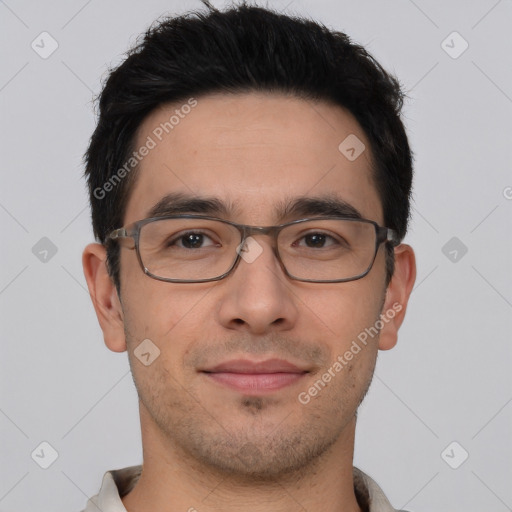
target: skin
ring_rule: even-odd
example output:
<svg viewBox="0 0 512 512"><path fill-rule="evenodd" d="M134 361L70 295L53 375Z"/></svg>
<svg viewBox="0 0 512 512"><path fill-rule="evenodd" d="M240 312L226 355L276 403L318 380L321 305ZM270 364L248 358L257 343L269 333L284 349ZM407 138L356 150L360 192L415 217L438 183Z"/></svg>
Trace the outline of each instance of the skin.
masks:
<svg viewBox="0 0 512 512"><path fill-rule="evenodd" d="M395 249L395 272L389 286L385 287L385 253L382 245L370 273L357 281L333 284L305 283L286 278L272 252L270 237L254 235L264 252L250 264L242 259L235 272L222 281L186 284L159 282L143 274L133 250L121 248L120 298L105 268L106 250L99 244L88 244L83 255L84 272L107 347L116 353L127 350L139 398L144 464L140 481L122 501L129 512L174 512L196 508L199 512L240 510L273 512L294 510L359 511L353 488L352 470L356 412L372 380L378 350L393 348L416 276L413 248L403 243ZM147 217L149 209L168 192L213 196L239 206L230 221L261 226L281 223L273 210L286 197L333 194L356 207L364 217L383 225L382 207L370 172L371 156L369 141L353 116L341 107L275 94L249 93L234 95L211 95L198 98L198 105L143 159L126 210L124 225ZM197 369L239 357L262 361L274 357L288 360L310 372L297 383L263 396L250 397L212 382ZM402 308L307 406L298 402L297 394L308 389L365 328L371 325L397 302ZM165 105L149 115L138 130L137 141L141 146L157 125L167 120L177 105ZM353 133L367 145L362 155L352 163L339 152L338 144ZM160 356L149 366L142 365L133 351L147 337L160 349Z"/></svg>

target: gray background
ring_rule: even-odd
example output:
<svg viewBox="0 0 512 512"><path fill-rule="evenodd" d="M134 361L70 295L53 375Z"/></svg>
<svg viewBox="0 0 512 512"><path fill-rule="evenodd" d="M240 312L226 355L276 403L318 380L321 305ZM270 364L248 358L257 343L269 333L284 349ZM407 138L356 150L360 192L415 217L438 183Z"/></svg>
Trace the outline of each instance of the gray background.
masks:
<svg viewBox="0 0 512 512"><path fill-rule="evenodd" d="M512 102L511 40L512 1L398 0L389 1L273 0L267 5L290 12L307 14L347 33L399 77L410 97L403 114L416 158L413 220L407 240L417 251L418 277L397 347L380 355L372 389L360 411L355 462L381 485L394 505L414 511L512 511L512 379L510 370L512 314L512 215L511 130ZM0 69L1 135L2 141L0 207L3 245L0 284L1 330L1 378L0 423L1 446L0 511L81 511L88 497L98 492L104 471L141 463L140 431L136 397L126 354L114 354L104 346L82 274L81 250L92 239L81 159L95 122L91 101L109 64L119 63L123 53L156 16L201 7L199 1L155 0L143 2L85 0L42 2L0 1L2 64ZM30 45L45 30L58 42L58 49L44 60ZM39 467L52 456L45 441L59 453L49 469Z"/></svg>

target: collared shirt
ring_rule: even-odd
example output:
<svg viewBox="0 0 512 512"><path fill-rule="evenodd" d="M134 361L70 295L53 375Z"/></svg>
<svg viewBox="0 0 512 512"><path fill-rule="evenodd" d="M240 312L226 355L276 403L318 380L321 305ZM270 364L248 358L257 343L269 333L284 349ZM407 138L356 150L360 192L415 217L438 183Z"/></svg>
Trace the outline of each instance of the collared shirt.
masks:
<svg viewBox="0 0 512 512"><path fill-rule="evenodd" d="M142 466L138 465L116 470L107 471L104 475L101 488L98 494L92 497L87 503L86 509L81 512L127 512L122 502L121 498L128 494L134 487L138 480L141 474ZM398 511L393 508L383 492L376 482L358 468L353 467L354 487L355 494L359 505L364 512L407 512L405 511Z"/></svg>

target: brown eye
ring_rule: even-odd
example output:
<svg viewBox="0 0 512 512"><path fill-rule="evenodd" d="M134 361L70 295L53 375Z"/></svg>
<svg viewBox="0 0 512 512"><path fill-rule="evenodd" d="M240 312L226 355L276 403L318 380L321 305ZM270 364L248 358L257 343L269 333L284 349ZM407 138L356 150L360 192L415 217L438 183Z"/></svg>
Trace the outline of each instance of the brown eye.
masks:
<svg viewBox="0 0 512 512"><path fill-rule="evenodd" d="M218 246L219 244L215 243L209 236L203 233L199 232L186 232L186 233L175 236L166 244L166 247L175 247L189 249L199 249L211 246Z"/></svg>

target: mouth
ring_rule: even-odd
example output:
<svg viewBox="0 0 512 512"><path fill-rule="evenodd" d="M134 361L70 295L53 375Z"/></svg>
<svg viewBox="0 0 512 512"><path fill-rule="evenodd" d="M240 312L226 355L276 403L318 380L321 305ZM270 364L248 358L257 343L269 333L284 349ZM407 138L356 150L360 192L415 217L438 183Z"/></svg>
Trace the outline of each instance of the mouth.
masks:
<svg viewBox="0 0 512 512"><path fill-rule="evenodd" d="M253 396L270 393L292 385L302 380L310 371L301 368L285 360L279 359L271 359L259 362L242 359L238 359L225 362L211 368L200 371L207 377L218 384L244 394Z"/></svg>

